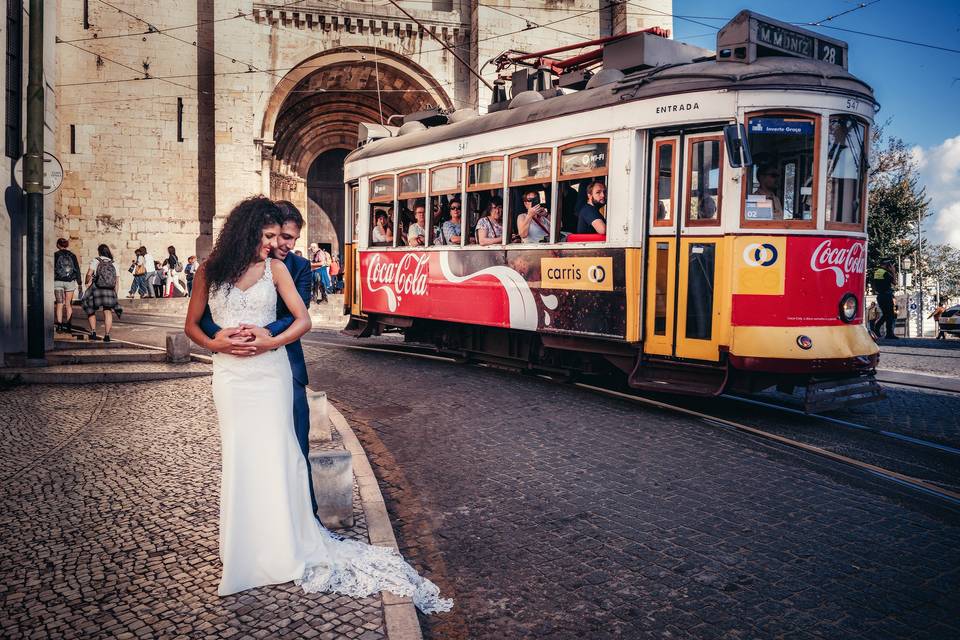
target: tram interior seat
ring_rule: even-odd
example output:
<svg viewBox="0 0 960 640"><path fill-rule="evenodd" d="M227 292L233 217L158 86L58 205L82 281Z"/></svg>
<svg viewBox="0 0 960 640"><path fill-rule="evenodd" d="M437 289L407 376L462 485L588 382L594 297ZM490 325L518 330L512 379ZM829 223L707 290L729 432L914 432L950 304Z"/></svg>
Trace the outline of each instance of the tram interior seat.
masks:
<svg viewBox="0 0 960 640"><path fill-rule="evenodd" d="M564 240L566 242L603 242L607 239L605 234L599 234L595 233L591 234L582 234L570 233L572 234L567 234Z"/></svg>

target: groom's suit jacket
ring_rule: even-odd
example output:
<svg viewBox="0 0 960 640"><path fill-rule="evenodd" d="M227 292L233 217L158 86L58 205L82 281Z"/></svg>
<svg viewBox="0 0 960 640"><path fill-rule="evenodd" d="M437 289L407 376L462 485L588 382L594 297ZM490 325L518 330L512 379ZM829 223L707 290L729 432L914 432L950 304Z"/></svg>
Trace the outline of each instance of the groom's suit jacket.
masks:
<svg viewBox="0 0 960 640"><path fill-rule="evenodd" d="M312 287L312 282L311 262L305 258L298 256L291 250L283 261L292 277L297 289L305 304L309 309L311 299ZM286 345L287 354L291 366L294 382L305 387L308 383L308 379L303 350L300 339ZM278 335L288 328L293 322L293 316L286 306L282 299L278 295L277 320L265 327L274 335ZM221 328L213 321L209 307L207 306L199 325L206 335L212 338Z"/></svg>

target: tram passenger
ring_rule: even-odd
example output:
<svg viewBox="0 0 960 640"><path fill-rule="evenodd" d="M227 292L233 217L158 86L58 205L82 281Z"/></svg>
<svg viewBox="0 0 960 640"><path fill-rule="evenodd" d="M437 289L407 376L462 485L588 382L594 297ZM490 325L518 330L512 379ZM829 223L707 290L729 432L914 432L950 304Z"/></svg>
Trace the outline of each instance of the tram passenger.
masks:
<svg viewBox="0 0 960 640"><path fill-rule="evenodd" d="M455 199L450 202L449 207L451 219L443 222L440 231L440 236L442 239L442 244L449 245L459 245L461 241L461 210L462 208L460 200Z"/></svg>
<svg viewBox="0 0 960 640"><path fill-rule="evenodd" d="M772 164L759 165L757 171L758 185L753 195L761 195L767 197L772 202L773 210L773 219L779 220L783 220L783 205L777 193L780 176L778 169Z"/></svg>
<svg viewBox="0 0 960 640"><path fill-rule="evenodd" d="M606 196L606 188L603 182L595 181L589 184L586 191L587 195L586 203L579 209L577 230L577 234L589 234L593 233L605 235L606 231L605 219L599 208L605 206Z"/></svg>
<svg viewBox="0 0 960 640"><path fill-rule="evenodd" d="M378 210L375 217L375 225L372 234L372 241L375 243L392 244L393 240L393 233L392 226L389 221L389 216L384 210Z"/></svg>
<svg viewBox="0 0 960 640"><path fill-rule="evenodd" d="M414 208L414 220L407 229L407 238L409 246L423 246L425 243L425 204L417 203Z"/></svg>
<svg viewBox="0 0 960 640"><path fill-rule="evenodd" d="M477 224L477 242L482 246L498 244L502 242L503 227L502 226L502 214L503 208L502 199L498 196L493 196L484 211L484 215Z"/></svg>
<svg viewBox="0 0 960 640"><path fill-rule="evenodd" d="M534 191L529 191L523 194L523 204L526 210L517 217L517 231L523 243L538 243L549 237L551 222L549 210L541 204L539 194Z"/></svg>

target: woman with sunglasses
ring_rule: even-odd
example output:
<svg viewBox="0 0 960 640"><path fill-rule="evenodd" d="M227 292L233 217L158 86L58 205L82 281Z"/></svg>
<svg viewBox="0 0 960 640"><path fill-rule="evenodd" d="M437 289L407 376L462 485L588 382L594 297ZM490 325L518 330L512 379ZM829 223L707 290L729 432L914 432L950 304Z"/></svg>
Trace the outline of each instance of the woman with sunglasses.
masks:
<svg viewBox="0 0 960 640"><path fill-rule="evenodd" d="M449 207L451 219L443 222L441 226L441 235L443 244L450 245L460 245L461 241L461 202L458 200L451 200Z"/></svg>

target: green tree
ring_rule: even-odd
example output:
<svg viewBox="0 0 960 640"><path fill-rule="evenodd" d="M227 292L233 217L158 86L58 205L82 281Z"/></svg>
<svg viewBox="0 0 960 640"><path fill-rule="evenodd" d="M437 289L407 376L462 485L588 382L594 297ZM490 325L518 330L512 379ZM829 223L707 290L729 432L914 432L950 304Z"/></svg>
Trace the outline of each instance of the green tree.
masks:
<svg viewBox="0 0 960 640"><path fill-rule="evenodd" d="M897 260L906 255L914 253L917 247L917 225L930 214L930 200L926 195L925 188L920 185L917 167L910 151L901 138L885 137L882 126L876 126L873 130L871 141L871 164L868 176L868 235L869 239L868 258L869 265L876 265L881 258L889 257Z"/></svg>
<svg viewBox="0 0 960 640"><path fill-rule="evenodd" d="M935 296L939 290L940 297L950 298L960 295L960 250L950 245L940 244L925 244L923 248L923 258L922 263L924 275L924 289L930 294Z"/></svg>

